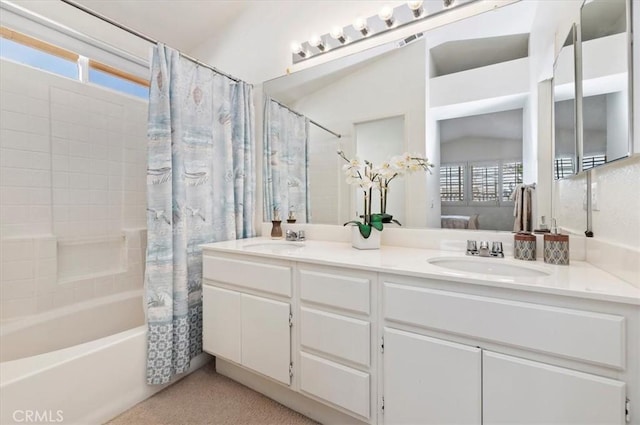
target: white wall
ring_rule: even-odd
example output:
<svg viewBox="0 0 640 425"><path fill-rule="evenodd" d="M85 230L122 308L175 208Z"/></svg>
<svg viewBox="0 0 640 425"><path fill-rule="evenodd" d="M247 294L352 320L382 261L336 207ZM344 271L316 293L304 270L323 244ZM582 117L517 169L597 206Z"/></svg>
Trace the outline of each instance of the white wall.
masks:
<svg viewBox="0 0 640 425"><path fill-rule="evenodd" d="M1 267L2 319L32 314L112 293L141 287L146 219L146 124L147 106L145 101L11 62L2 60L0 64L1 133L0 194Z"/></svg>
<svg viewBox="0 0 640 425"><path fill-rule="evenodd" d="M343 135L339 142L341 147L350 158L355 155L355 123L397 116L404 116L405 138L402 151L414 152L421 155L425 155L425 101L424 97L426 80L424 46L424 41L419 41L385 55L366 67L362 68L307 96L290 106L330 129ZM411 196L405 197L406 223L402 224L409 227L423 227L426 223L425 211L426 201L425 186L427 178L437 178L433 176L425 177L424 173L417 173L393 181L392 188L402 184L407 188L411 187ZM354 218L356 209L363 210L359 206L355 206L350 199L351 188L345 183L343 175L339 173L334 175L339 182L337 195L340 208L339 222L345 222ZM432 152L426 152L427 156L432 157Z"/></svg>

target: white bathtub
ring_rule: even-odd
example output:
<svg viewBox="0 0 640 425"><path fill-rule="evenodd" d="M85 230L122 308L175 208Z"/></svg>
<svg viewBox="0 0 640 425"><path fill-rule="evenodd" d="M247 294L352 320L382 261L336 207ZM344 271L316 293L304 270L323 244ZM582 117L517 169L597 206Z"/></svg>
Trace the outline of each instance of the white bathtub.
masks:
<svg viewBox="0 0 640 425"><path fill-rule="evenodd" d="M166 386L147 386L146 381L146 325L142 325L108 336L53 351L45 351L32 345L26 348L7 348L6 355L17 359L0 363L0 424L29 423L101 424L150 396ZM135 291L67 310L68 313L57 317L37 318L19 323L3 325L1 345L5 346L5 338L17 345L21 338L26 341L30 340L27 335L48 335L42 345L49 347L55 346L60 338L67 340L64 334L73 333L80 341L90 338L94 331L76 332L78 328L87 329L105 326L102 322L114 316L126 316L135 321L136 314L134 304L142 308L141 291ZM208 362L211 357L203 354L192 360L191 372ZM71 322L77 324L71 331L58 326ZM19 354L32 352L42 353L20 358Z"/></svg>

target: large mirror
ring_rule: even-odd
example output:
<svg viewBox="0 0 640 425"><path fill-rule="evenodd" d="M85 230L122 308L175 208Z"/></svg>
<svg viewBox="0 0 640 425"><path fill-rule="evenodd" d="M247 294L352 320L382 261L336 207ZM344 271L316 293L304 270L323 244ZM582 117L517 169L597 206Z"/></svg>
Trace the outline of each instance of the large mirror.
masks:
<svg viewBox="0 0 640 425"><path fill-rule="evenodd" d="M576 54L575 49L577 33L573 24L567 36L554 65L554 82L553 86L554 96L554 158L553 171L555 180L573 176L579 171L577 162L578 154L578 146L576 88Z"/></svg>
<svg viewBox="0 0 640 425"><path fill-rule="evenodd" d="M631 58L630 5L628 0L587 0L581 10L581 37L583 112L583 146L582 169L584 170L629 156L631 148L631 111L630 70Z"/></svg>
<svg viewBox="0 0 640 425"><path fill-rule="evenodd" d="M535 125L529 103L530 78L528 56L529 35L536 12L535 2L519 2L392 43L265 82L263 86L267 104L273 99L308 120L306 140L309 213L305 214L310 223L341 224L362 213L353 188L347 185L341 169L344 162L335 152L342 149L347 157L358 157L375 162L406 152L429 159L435 165L431 173L416 172L393 181L389 188L387 211L405 227L438 227L510 231L514 229L514 207L516 189L526 185L533 190L536 162L533 136L530 129ZM266 200L264 220L270 220L273 202ZM289 211L280 211L281 218L285 218ZM265 183L272 177L265 174Z"/></svg>

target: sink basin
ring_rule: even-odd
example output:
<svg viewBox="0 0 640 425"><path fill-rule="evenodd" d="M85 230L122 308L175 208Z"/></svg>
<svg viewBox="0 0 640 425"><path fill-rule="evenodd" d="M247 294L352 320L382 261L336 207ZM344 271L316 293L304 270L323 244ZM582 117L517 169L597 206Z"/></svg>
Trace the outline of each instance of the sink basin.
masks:
<svg viewBox="0 0 640 425"><path fill-rule="evenodd" d="M436 266L464 272L487 274L493 275L515 277L535 277L546 276L550 274L546 271L538 268L510 263L506 263L503 259L493 258L461 257L437 257L426 261Z"/></svg>
<svg viewBox="0 0 640 425"><path fill-rule="evenodd" d="M265 241L252 243L244 245L243 249L247 250L267 252L285 252L299 249L304 247L304 242L282 241L275 240L273 241Z"/></svg>

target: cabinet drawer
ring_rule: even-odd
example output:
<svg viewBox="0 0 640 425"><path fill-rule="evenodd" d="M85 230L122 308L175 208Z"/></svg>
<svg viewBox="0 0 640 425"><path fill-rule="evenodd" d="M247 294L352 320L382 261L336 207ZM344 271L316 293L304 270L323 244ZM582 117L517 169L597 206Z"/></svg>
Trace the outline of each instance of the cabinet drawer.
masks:
<svg viewBox="0 0 640 425"><path fill-rule="evenodd" d="M370 417L370 382L369 374L302 352L300 370L301 375L300 386L302 391L341 407L366 418Z"/></svg>
<svg viewBox="0 0 640 425"><path fill-rule="evenodd" d="M370 363L370 324L364 321L324 312L302 306L301 313L301 345L368 367Z"/></svg>
<svg viewBox="0 0 640 425"><path fill-rule="evenodd" d="M623 369L625 364L625 318L620 316L534 304L396 284L384 282L384 317L389 320L502 343L523 348Z"/></svg>
<svg viewBox="0 0 640 425"><path fill-rule="evenodd" d="M292 293L291 272L291 268L284 266L260 263L252 261L203 255L203 278L269 293L290 297Z"/></svg>
<svg viewBox="0 0 640 425"><path fill-rule="evenodd" d="M300 270L300 281L301 299L307 301L343 309L359 313L369 314L370 310L370 279L345 276L306 270Z"/></svg>

